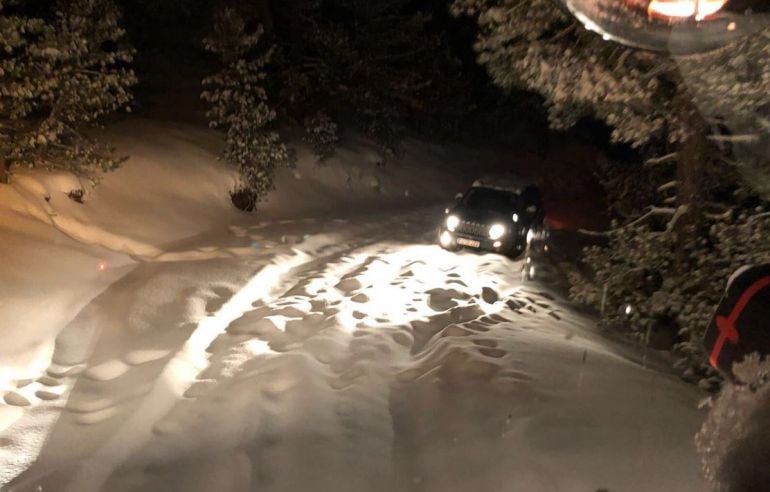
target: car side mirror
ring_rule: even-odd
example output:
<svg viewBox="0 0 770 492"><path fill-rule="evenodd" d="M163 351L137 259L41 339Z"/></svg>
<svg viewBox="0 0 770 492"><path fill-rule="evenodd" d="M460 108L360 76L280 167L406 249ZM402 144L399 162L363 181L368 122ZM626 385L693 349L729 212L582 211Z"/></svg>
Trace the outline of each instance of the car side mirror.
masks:
<svg viewBox="0 0 770 492"><path fill-rule="evenodd" d="M534 214L537 210L537 207L533 205L531 205L526 208L526 212L530 214Z"/></svg>
<svg viewBox="0 0 770 492"><path fill-rule="evenodd" d="M460 201L463 197L464 196L463 193L457 193L454 198L456 202L457 201Z"/></svg>

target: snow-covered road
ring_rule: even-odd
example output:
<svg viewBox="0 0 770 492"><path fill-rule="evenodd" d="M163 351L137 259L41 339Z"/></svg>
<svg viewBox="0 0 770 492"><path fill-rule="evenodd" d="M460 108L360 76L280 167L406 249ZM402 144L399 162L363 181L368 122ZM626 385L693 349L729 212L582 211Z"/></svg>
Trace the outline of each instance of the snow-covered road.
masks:
<svg viewBox="0 0 770 492"><path fill-rule="evenodd" d="M231 227L226 235L204 235L134 269L89 304L58 337L52 365L45 375L6 395L0 456L0 480L12 491L363 491L690 491L704 491L692 439L702 420L698 391L672 377L640 367L592 332L593 320L577 313L548 286L552 279L547 258L538 265L538 281L521 283L521 264L499 256L446 252L432 244L435 209L362 219L308 219Z"/></svg>

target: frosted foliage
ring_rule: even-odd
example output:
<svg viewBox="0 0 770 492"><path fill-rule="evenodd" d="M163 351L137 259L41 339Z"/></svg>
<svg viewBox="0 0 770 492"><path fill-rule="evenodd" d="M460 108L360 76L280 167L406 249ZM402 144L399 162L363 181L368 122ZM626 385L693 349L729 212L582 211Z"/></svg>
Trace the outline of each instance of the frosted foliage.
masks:
<svg viewBox="0 0 770 492"><path fill-rule="evenodd" d="M486 67L496 84L506 88L520 87L540 93L546 100L552 125L557 128L569 127L584 115L600 118L613 128L613 139L639 146L654 139L675 144L686 139L690 132L680 108L675 107L675 95L682 93L711 121L717 120L734 131L750 127L757 130L756 112L769 102L770 46L766 31L710 54L683 58L675 58L625 47L604 40L598 35L587 30L551 0L454 0L454 14L467 14L477 17L480 32L476 45L480 62Z"/></svg>
<svg viewBox="0 0 770 492"><path fill-rule="evenodd" d="M695 102L701 112L709 117L718 119L736 133L757 129L767 122L767 107L770 101L770 30L766 30L723 49L705 54L677 59L678 64L684 80L691 92Z"/></svg>
<svg viewBox="0 0 770 492"><path fill-rule="evenodd" d="M686 275L676 275L676 248L680 246L675 233L665 231L652 219L647 222L619 228L611 232L608 247L592 247L585 250L584 261L591 273L587 277L573 272L570 276L572 287L570 293L573 300L600 309L604 300L605 315L602 323L610 327L627 330L642 341L648 330L669 332L679 338L675 348L681 357L678 366L685 377L709 388L718 383L718 379L708 367L702 345L703 335L723 294L726 281L734 271L745 265L760 264L770 261L770 245L766 242L770 234L770 217L758 213L751 215L737 212L734 218L712 219L707 233L683 245L690 264ZM631 305L634 309L629 317L625 312L626 305Z"/></svg>
<svg viewBox="0 0 770 492"><path fill-rule="evenodd" d="M473 92L459 62L453 56L444 35L436 31L430 16L415 9L412 0L339 0L335 2L286 2L287 13L296 25L294 35L284 41L278 33L278 42L283 48L276 54L282 111L320 131L308 133L308 139L326 145L333 134L332 127L317 119L316 110L320 110L339 121L343 120L362 130L388 154L398 153L407 128L420 135L454 129L474 109Z"/></svg>
<svg viewBox="0 0 770 492"><path fill-rule="evenodd" d="M770 29L719 51L677 60L683 78L692 94L697 107L711 122L721 126L720 133L749 136L755 142L733 145L731 149L734 162L752 188L766 197L770 197L770 123L770 39Z"/></svg>
<svg viewBox="0 0 770 492"><path fill-rule="evenodd" d="M276 168L289 162L289 151L275 131L271 127L276 118L276 113L268 104L268 96L264 87L266 75L263 68L271 61L273 49L259 50L262 27L253 33L247 33L244 20L234 9L225 9L216 19L212 35L204 40L205 48L220 57L223 70L203 80L205 89L201 97L211 106L207 114L212 127L222 129L226 134L225 160L239 169L241 180L239 187L257 200L263 198L273 187L273 181Z"/></svg>
<svg viewBox="0 0 770 492"><path fill-rule="evenodd" d="M679 141L685 137L685 127L670 107L671 99L664 96L666 90L654 72L670 63L668 59L604 42L600 37L583 29L573 18L559 9L555 2L548 0L456 0L452 7L456 14L477 15L480 31L476 46L480 62L486 67L496 84L506 88L522 87L539 93L546 98L551 124L557 128L571 127L581 117L591 115L602 119L614 128L613 139L639 146L656 137Z"/></svg>
<svg viewBox="0 0 770 492"><path fill-rule="evenodd" d="M107 149L88 138L83 131L102 117L127 106L131 99L129 89L136 81L133 71L127 67L133 58L134 51L124 43L125 33L119 25L119 12L111 0L72 0L59 2L51 18L37 18L3 12L0 4L0 115L0 159L9 164L61 168L88 175L96 169L109 170L119 163Z"/></svg>
<svg viewBox="0 0 770 492"><path fill-rule="evenodd" d="M734 372L738 380L735 384L726 384L720 395L712 400L709 414L696 438L696 443L702 458L704 470L707 476L715 485L715 490L723 492L752 492L770 489L770 472L766 465L770 450L770 386L766 384L770 370L770 359L761 360L757 354L751 354L745 361L734 366Z"/></svg>
<svg viewBox="0 0 770 492"><path fill-rule="evenodd" d="M324 160L332 155L339 141L339 128L335 121L327 114L323 112L319 112L307 118L304 123L306 135L305 140L311 147L320 160Z"/></svg>

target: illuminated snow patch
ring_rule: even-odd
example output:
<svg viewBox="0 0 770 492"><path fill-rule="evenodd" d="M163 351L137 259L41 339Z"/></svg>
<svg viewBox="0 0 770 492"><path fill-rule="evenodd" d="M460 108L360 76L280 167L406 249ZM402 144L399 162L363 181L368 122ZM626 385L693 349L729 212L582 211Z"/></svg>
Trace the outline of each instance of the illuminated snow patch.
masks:
<svg viewBox="0 0 770 492"><path fill-rule="evenodd" d="M186 391L199 372L206 368L208 364L208 356L206 350L216 337L223 333L230 324L252 308L252 304L259 299L269 303L274 291L279 285L284 276L294 268L308 261L308 255L295 250L295 255L291 257L285 257L265 267L213 315L202 319L180 352L167 366L167 380L180 396Z"/></svg>

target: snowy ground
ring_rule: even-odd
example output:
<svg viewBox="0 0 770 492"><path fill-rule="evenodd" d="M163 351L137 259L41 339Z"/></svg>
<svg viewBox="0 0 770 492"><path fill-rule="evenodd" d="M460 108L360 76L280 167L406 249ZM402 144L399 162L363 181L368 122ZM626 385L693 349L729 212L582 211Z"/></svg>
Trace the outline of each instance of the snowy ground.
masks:
<svg viewBox="0 0 770 492"><path fill-rule="evenodd" d="M445 252L433 244L439 208L424 206L456 184L442 179L436 149L414 148L413 157L437 162L420 176L409 175L409 165L382 170L363 147L349 146L349 155L325 170L328 180L295 176L261 216L242 218L223 207L196 222L185 213L204 198L195 193L177 194L171 204L128 233L108 207L81 220L100 227L89 231L64 220L56 228L17 210L29 201L15 200L17 212L4 215L3 247L19 267L0 266L4 285L20 286L18 295L0 309L11 349L2 354L4 404L0 404L0 484L13 491L371 491L597 491L705 490L692 440L701 420L698 391L672 377L640 366L625 348L603 340L592 331L593 320L575 312L553 289L560 279L546 256L537 260L537 281L522 283L521 264L498 256ZM344 195L348 202L334 209L337 172L353 176ZM45 285L22 284L29 270L48 276ZM50 199L55 212L68 219L70 203ZM208 173L204 160L191 164L190 179ZM211 194L229 178L213 173L208 183ZM144 193L164 204L161 193L149 184ZM295 198L313 190L319 203ZM47 249L19 252L26 244ZM49 259L42 267L28 258ZM169 228L175 215L183 226ZM69 298L67 281L76 283Z"/></svg>

